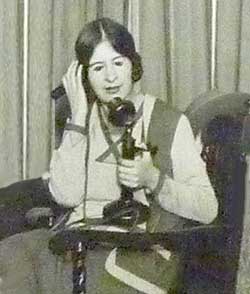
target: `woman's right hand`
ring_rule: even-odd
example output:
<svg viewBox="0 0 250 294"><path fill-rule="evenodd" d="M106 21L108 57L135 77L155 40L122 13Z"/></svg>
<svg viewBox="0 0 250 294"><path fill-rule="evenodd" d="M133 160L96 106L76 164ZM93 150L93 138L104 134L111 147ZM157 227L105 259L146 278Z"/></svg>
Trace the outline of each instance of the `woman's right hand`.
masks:
<svg viewBox="0 0 250 294"><path fill-rule="evenodd" d="M87 97L82 82L82 65L80 65L78 61L73 61L70 65L66 73L63 77L62 81L68 97L70 103L72 115L72 120L71 118L72 123L78 124L82 124L79 122L83 122L83 117L86 118L88 107Z"/></svg>

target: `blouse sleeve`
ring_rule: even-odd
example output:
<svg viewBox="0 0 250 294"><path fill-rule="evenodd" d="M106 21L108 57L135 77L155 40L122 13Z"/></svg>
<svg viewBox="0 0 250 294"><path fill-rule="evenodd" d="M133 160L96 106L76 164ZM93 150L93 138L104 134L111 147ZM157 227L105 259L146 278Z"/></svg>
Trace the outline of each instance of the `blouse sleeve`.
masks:
<svg viewBox="0 0 250 294"><path fill-rule="evenodd" d="M218 211L218 203L207 174L205 164L200 157L201 145L196 143L195 141L189 121L183 114L178 123L171 150L171 154L173 171L173 179L167 176L158 197L159 202L162 207L167 210L183 217L204 223L210 223L216 218Z"/></svg>
<svg viewBox="0 0 250 294"><path fill-rule="evenodd" d="M63 140L59 148L53 152L51 161L50 166L49 187L55 201L60 204L67 207L75 207L79 205L82 201L84 196L85 188L85 163L87 148L87 136L73 130L69 130L64 132Z"/></svg>

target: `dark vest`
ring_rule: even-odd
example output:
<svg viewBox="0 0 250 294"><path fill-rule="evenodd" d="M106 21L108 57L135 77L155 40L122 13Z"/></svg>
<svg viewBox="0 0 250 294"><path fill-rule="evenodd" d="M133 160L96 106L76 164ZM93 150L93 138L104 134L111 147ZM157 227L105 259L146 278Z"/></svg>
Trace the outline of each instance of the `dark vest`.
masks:
<svg viewBox="0 0 250 294"><path fill-rule="evenodd" d="M150 149L153 150L152 157L154 165L159 169L161 174L158 185L157 194L161 192L161 188L164 182L165 176L173 177L171 150L174 137L181 114L182 113L174 109L168 108L164 102L160 100L156 100L152 113L147 136L147 143ZM173 229L182 229L189 221L175 214L169 212L160 207L157 201L157 195L148 194L148 200L150 204L151 212L151 216L147 223L147 230L150 232L162 232Z"/></svg>

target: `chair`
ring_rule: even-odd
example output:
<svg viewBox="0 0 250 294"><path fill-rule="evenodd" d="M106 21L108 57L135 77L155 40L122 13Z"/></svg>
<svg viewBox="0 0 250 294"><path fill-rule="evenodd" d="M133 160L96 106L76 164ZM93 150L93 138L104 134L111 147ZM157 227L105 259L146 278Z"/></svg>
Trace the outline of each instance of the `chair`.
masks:
<svg viewBox="0 0 250 294"><path fill-rule="evenodd" d="M34 228L48 227L54 220L56 218L66 211L65 208L61 207L55 203L50 201L47 191L46 191L41 200L31 202L37 202L32 209L32 203L24 196L39 193L43 189L41 186L42 182L40 178L36 178L18 182L11 185L11 190L9 186L1 188L1 192L5 199L9 198L6 205L4 199L3 204L0 203L0 240L1 240L15 234L27 231ZM55 147L58 148L60 144L67 118L71 115L70 106L67 98L65 94L61 99L56 100L55 106ZM17 199L13 198L11 194L17 195ZM49 205L54 207L48 207Z"/></svg>
<svg viewBox="0 0 250 294"><path fill-rule="evenodd" d="M244 217L245 177L246 167L245 156L249 142L249 129L248 125L250 94L235 93L223 94L215 90L210 92L203 94L195 100L186 110L186 114L190 121L195 136L201 135L201 140L203 145L203 149L201 155L206 164L208 174L217 196L219 203L219 214L214 224L220 228L219 232L221 239L217 244L186 259L186 274L189 286L200 282L200 288L196 289L191 289L189 293L235 293L236 281L241 241L243 215ZM209 238L219 240L214 231Z"/></svg>
<svg viewBox="0 0 250 294"><path fill-rule="evenodd" d="M46 227L50 226L52 222L67 210L53 202L53 207L47 207L45 201L36 201L39 202L45 202L43 203L37 203L38 206L32 208L30 204L26 201L18 201L14 200L9 207L0 204L0 240L8 237L12 235L36 228ZM55 148L59 148L64 130L67 119L71 114L70 105L66 95L64 94L61 98L55 100ZM19 189L24 190L29 193L33 190L40 189L41 182L39 178L14 183L11 191L15 194L19 194ZM49 197L45 197L49 204ZM11 197L11 195L6 195L6 197ZM22 199L25 199L24 194Z"/></svg>

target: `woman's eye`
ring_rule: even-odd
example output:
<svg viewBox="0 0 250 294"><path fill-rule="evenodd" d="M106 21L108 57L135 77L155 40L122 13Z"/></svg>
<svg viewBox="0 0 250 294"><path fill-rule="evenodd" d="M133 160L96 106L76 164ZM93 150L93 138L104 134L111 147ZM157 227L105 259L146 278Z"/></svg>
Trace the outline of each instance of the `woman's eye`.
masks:
<svg viewBox="0 0 250 294"><path fill-rule="evenodd" d="M123 61L115 61L115 65L118 66L122 66L123 65Z"/></svg>
<svg viewBox="0 0 250 294"><path fill-rule="evenodd" d="M102 70L103 66L96 66L92 69L97 72Z"/></svg>

